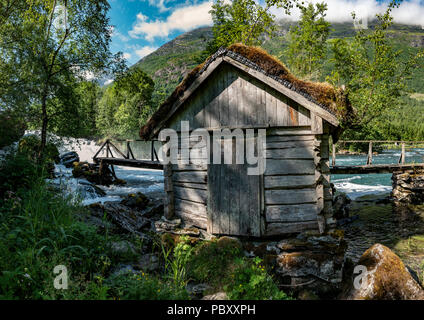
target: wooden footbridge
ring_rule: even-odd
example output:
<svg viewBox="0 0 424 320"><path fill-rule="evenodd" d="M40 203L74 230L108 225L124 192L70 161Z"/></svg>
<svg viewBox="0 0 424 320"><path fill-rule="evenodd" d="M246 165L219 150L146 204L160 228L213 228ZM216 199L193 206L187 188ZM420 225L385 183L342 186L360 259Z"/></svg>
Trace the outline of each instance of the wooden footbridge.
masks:
<svg viewBox="0 0 424 320"><path fill-rule="evenodd" d="M397 171L416 169L424 169L424 158L422 163L406 163L406 145L409 148L419 145L424 145L424 141L400 141L378 140L344 140L332 145L332 156L330 170L331 174L358 174L381 173L390 173ZM155 149L155 141L150 141L151 146L150 151L150 159L136 159L131 148L131 142L146 142L143 140L113 140L121 143L126 142L126 153L122 152L111 140L106 140L101 146L92 159L96 163L100 163L112 166L112 170L114 165L150 169L163 170L163 166L159 160L158 156ZM337 155L336 150L338 145L345 145L350 143L365 143L369 145L366 161L365 165L341 166L336 166ZM373 164L373 146L377 144L385 145L394 144L401 147L401 154L397 164ZM99 157L102 151L106 151L106 157Z"/></svg>
<svg viewBox="0 0 424 320"><path fill-rule="evenodd" d="M113 167L114 165L141 168L150 169L163 170L163 166L160 162L154 146L155 141L150 141L151 146L150 153L150 160L144 159L136 159L133 152L131 148L131 142L143 141L145 140L115 140L121 142L126 142L126 155L113 143L109 139L104 142L93 158L94 163L100 163L105 165L109 165ZM106 157L99 157L99 155L104 149L106 152ZM111 152L113 148L114 152Z"/></svg>

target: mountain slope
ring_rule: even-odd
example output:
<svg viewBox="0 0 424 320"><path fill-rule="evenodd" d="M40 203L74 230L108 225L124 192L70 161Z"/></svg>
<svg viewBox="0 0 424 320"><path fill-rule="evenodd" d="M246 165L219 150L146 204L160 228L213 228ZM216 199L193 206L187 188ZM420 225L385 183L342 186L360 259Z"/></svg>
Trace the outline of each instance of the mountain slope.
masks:
<svg viewBox="0 0 424 320"><path fill-rule="evenodd" d="M192 69L202 61L199 61L201 53L205 48L207 43L213 37L211 27L205 27L194 30L181 35L173 40L165 44L154 52L137 62L135 66L141 68L153 78L156 84L156 94L165 97L169 95L177 85L187 74ZM405 51L417 51L419 47L424 47L424 30L420 27L401 25L394 25L391 30L391 34L396 43L397 47ZM267 39L262 46L271 54L276 56L280 56L286 46L286 41L285 36L291 24L286 22L280 24L277 36L272 39ZM341 38L354 36L355 31L352 23L338 23L332 25L332 32L330 38L342 37ZM424 73L418 72L412 84L413 91L424 93L424 83L422 80ZM324 66L324 73L330 72L329 66Z"/></svg>

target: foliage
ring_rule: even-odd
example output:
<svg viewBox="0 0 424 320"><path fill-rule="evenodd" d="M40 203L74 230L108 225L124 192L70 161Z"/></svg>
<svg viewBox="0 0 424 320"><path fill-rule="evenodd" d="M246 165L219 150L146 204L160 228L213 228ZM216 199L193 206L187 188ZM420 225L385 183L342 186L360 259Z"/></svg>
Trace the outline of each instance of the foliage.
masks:
<svg viewBox="0 0 424 320"><path fill-rule="evenodd" d="M115 82L107 88L99 102L96 124L98 130L103 136L124 137L133 137L137 136L138 131L142 123L144 123L151 114L152 93L154 88L154 84L151 78L144 72L136 67L123 74L118 76Z"/></svg>
<svg viewBox="0 0 424 320"><path fill-rule="evenodd" d="M271 276L266 271L266 269L260 258L256 257L252 261L244 259L238 259L236 262L236 267L232 275L229 283L225 288L229 298L236 300L286 300L290 299L284 292L279 290Z"/></svg>
<svg viewBox="0 0 424 320"><path fill-rule="evenodd" d="M187 291L183 288L174 284L173 282L163 280L155 276L148 275L143 272L138 273L140 274L126 273L110 277L105 283L111 288L110 293L112 297L129 300L188 300L189 298Z"/></svg>
<svg viewBox="0 0 424 320"><path fill-rule="evenodd" d="M238 257L242 257L242 252L240 248L231 243L224 245L216 240L202 243L196 247L188 264L188 274L193 278L201 282L207 282L211 284L215 287L221 287L226 281L226 277L230 272L232 261Z"/></svg>
<svg viewBox="0 0 424 320"><path fill-rule="evenodd" d="M41 142L40 138L35 135L27 135L20 140L18 144L18 153L25 156L30 160L34 162L37 160L40 148L41 148ZM48 142L45 147L44 157L44 161L49 162L54 162L59 163L59 153L58 149L54 143Z"/></svg>
<svg viewBox="0 0 424 320"><path fill-rule="evenodd" d="M47 139L47 129L51 119L62 113L68 114L75 102L74 90L76 82L89 77L122 67L121 55L113 56L109 50L111 32L107 15L110 6L106 0L93 1L89 0L75 1L38 0L34 1L17 0L2 9L2 21L0 31L0 71L1 85L0 106L16 109L31 107L30 117L41 127L41 140L40 155L43 153ZM61 118L66 120L65 115Z"/></svg>
<svg viewBox="0 0 424 320"><path fill-rule="evenodd" d="M14 142L19 140L25 133L26 125L21 116L17 114L10 111L0 111L0 149L10 145Z"/></svg>
<svg viewBox="0 0 424 320"><path fill-rule="evenodd" d="M217 0L212 6L211 13L214 25L213 26L214 39L207 45L206 52L210 54L214 53L218 48L222 46L226 47L234 43L242 43L246 45L261 45L264 35L272 36L277 27L274 22L275 16L269 11L272 7L285 9L287 13L292 6L292 0L266 0L263 7L260 3L253 0L234 0L230 2L223 0Z"/></svg>
<svg viewBox="0 0 424 320"><path fill-rule="evenodd" d="M291 26L288 36L288 46L286 54L291 71L301 77L305 77L313 79L318 79L321 72L322 61L325 57L327 50L327 41L330 31L330 23L325 20L327 8L327 4L323 3L316 3L315 6L310 2L309 5L305 6L301 4L297 4L301 12L301 17L298 25Z"/></svg>
<svg viewBox="0 0 424 320"><path fill-rule="evenodd" d="M187 273L186 266L193 253L193 249L188 242L187 238L182 237L178 243L174 248L167 249L162 245L161 247L163 256L165 260L165 269L168 273L168 276L173 282L177 287L184 288L186 284L187 280Z"/></svg>
<svg viewBox="0 0 424 320"><path fill-rule="evenodd" d="M377 15L378 22L373 30L359 29L351 42L344 39L333 39L331 45L334 65L334 69L328 80L337 85L345 85L348 93L349 99L356 110L356 114L351 117L349 125L353 128L366 125L371 128L376 127L381 119L380 115L399 103L399 99L406 89L407 80L424 56L424 51L412 55L405 61L400 50L396 50L388 34L388 29L393 23L392 10L399 5L400 1L392 1L384 14Z"/></svg>

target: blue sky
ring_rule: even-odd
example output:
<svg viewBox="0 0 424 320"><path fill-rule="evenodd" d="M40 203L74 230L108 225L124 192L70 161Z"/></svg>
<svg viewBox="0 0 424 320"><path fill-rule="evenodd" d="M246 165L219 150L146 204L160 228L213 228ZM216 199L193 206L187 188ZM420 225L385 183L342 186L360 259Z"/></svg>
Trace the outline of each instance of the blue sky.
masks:
<svg viewBox="0 0 424 320"><path fill-rule="evenodd" d="M211 25L212 21L209 12L213 0L109 0L111 7L110 13L111 23L114 27L112 42L112 52L122 51L130 66L135 63L141 58L152 52L165 43L183 33L202 26ZM387 1L377 0L310 0L315 3L325 1L328 5L327 19L332 22L340 22L351 21L351 12L355 11L360 18L376 16L375 14L383 11ZM395 21L402 23L424 25L424 0L409 0L403 2L400 8L394 11ZM272 12L279 18L289 18L295 21L299 16L299 12L294 10L290 17L285 16L282 9L273 9Z"/></svg>
<svg viewBox="0 0 424 320"><path fill-rule="evenodd" d="M111 9L110 12L111 23L114 27L112 42L112 52L122 51L127 59L129 65L136 63L139 59L155 50L163 44L183 33L202 26L211 25L211 19L208 13L212 2L208 0L118 0L110 0Z"/></svg>

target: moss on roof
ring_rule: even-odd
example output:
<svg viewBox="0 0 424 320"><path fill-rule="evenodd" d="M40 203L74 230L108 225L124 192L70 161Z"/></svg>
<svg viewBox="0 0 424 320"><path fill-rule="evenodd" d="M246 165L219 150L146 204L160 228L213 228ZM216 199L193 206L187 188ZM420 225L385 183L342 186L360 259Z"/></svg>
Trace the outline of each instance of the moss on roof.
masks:
<svg viewBox="0 0 424 320"><path fill-rule="evenodd" d="M214 55L210 57L203 63L199 65L190 72L152 116L146 124L140 131L140 136L146 140L150 139L154 129L170 112L174 103L178 100L210 63L218 57L224 55L230 55L233 53L246 59L261 69L269 76L280 79L284 82L289 84L290 88L305 95L323 108L337 116L342 123L346 122L353 113L352 109L346 94L342 88L337 88L328 83L323 83L307 81L296 78L281 61L267 53L266 51L258 47L246 46L242 44L233 44L219 54L219 51Z"/></svg>

